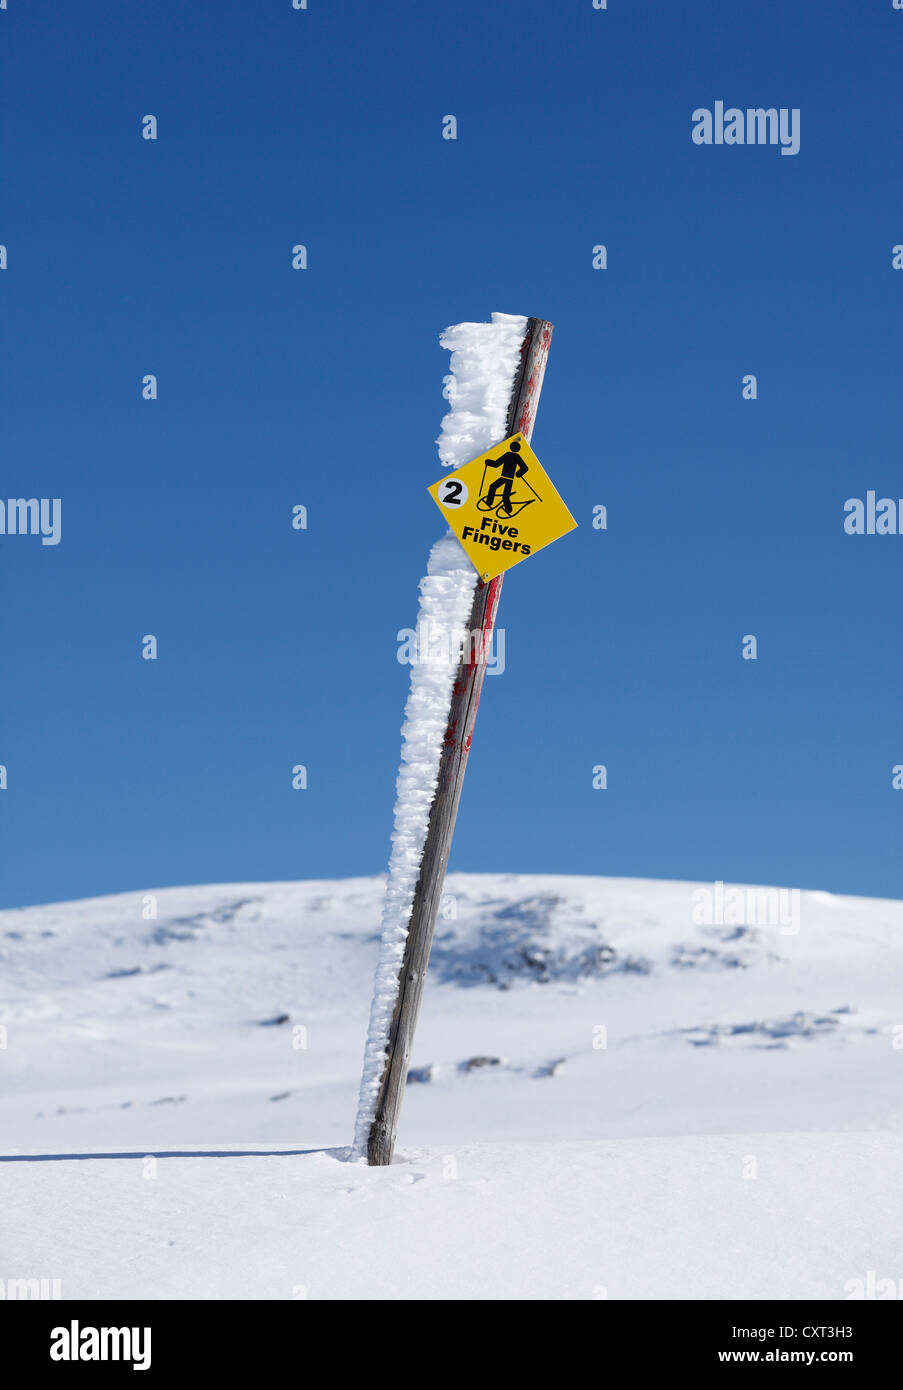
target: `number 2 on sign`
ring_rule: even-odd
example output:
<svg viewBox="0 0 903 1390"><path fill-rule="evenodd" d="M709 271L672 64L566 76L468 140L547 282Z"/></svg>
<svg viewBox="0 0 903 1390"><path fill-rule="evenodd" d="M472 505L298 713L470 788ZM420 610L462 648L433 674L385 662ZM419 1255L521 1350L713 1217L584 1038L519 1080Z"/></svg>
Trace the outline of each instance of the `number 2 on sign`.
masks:
<svg viewBox="0 0 903 1390"><path fill-rule="evenodd" d="M439 502L446 507L459 507L467 501L468 495L468 490L466 486L459 478L447 478L440 483L439 490Z"/></svg>

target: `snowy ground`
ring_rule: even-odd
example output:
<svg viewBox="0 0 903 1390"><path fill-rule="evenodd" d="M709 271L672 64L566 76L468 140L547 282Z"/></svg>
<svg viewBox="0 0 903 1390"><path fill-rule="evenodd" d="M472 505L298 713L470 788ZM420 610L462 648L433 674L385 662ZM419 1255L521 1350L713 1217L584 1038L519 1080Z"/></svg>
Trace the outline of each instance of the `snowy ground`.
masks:
<svg viewBox="0 0 903 1390"><path fill-rule="evenodd" d="M693 924L693 884L545 876L452 875L428 982L394 1168L375 1171L343 1160L353 1124L376 952L383 879L161 890L154 918L141 894L0 913L3 1158L0 1162L0 1288L6 1279L60 1278L63 1297L604 1297L844 1297L848 1280L903 1278L902 903L802 894L798 931Z"/></svg>

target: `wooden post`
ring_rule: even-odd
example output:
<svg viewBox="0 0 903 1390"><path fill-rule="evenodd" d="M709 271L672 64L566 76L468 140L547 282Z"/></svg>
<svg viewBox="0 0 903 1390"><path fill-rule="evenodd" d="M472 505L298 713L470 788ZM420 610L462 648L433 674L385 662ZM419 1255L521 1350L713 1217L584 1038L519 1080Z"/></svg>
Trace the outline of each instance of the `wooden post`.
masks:
<svg viewBox="0 0 903 1390"><path fill-rule="evenodd" d="M416 887L398 985L398 992L388 1035L387 1056L367 1145L368 1164L375 1166L391 1164L397 1127L438 909L445 878L456 817L502 584L503 574L486 583L478 581L469 623L469 634L480 633L479 643L472 638L465 651L454 685L437 786L430 813L419 878ZM532 317L528 324L508 412L505 437L519 431L530 441L552 335L552 324Z"/></svg>

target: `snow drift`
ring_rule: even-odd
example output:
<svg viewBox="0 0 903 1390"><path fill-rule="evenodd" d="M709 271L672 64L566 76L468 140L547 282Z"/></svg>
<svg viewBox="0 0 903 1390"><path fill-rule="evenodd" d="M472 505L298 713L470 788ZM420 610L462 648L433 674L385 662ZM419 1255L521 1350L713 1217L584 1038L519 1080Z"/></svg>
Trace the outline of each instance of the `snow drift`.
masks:
<svg viewBox="0 0 903 1390"><path fill-rule="evenodd" d="M798 933L695 922L693 884L542 875L450 875L394 1165L379 1170L346 1161L385 885L384 878L160 889L149 917L148 892L0 912L3 1160L0 1164L0 1278L61 1277L63 1297L330 1298L845 1297L868 1278L900 1279L901 1119L903 903L802 893Z"/></svg>

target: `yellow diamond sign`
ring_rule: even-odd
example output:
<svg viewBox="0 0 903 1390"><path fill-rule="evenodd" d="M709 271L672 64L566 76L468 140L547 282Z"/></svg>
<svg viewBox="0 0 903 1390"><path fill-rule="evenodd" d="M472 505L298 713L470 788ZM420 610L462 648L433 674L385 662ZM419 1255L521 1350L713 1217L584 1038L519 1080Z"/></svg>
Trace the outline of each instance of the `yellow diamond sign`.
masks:
<svg viewBox="0 0 903 1390"><path fill-rule="evenodd" d="M428 490L482 578L489 579L505 571L578 526L521 432L515 434L432 485Z"/></svg>

